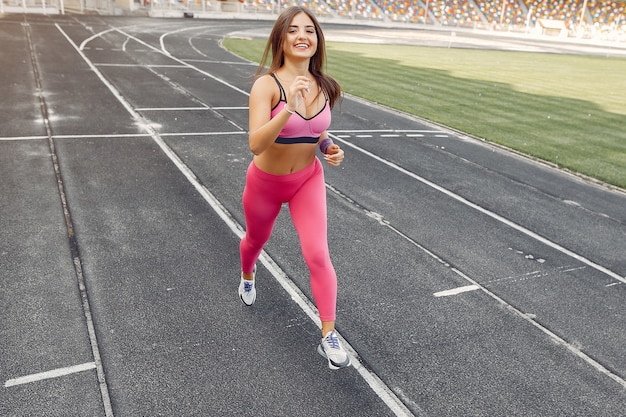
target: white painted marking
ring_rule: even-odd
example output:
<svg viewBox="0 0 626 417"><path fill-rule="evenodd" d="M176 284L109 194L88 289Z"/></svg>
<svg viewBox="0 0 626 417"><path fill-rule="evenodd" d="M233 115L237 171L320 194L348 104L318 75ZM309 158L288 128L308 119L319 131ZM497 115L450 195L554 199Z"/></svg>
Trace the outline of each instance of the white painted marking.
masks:
<svg viewBox="0 0 626 417"><path fill-rule="evenodd" d="M426 135L422 134L406 134L407 137L423 137Z"/></svg>
<svg viewBox="0 0 626 417"><path fill-rule="evenodd" d="M0 137L0 141L10 141L29 140L48 140L48 136L22 136L20 137Z"/></svg>
<svg viewBox="0 0 626 417"><path fill-rule="evenodd" d="M363 133L394 133L397 131L390 129L384 129L380 130L333 130L333 132L338 133L348 133L352 134Z"/></svg>
<svg viewBox="0 0 626 417"><path fill-rule="evenodd" d="M122 51L125 52L126 52L126 47L130 40L131 39L127 37L125 41L123 42L122 47Z"/></svg>
<svg viewBox="0 0 626 417"><path fill-rule="evenodd" d="M4 387L11 387L30 383L48 379L56 378L93 369L97 368L95 362L86 363L52 370L11 379L5 382Z"/></svg>
<svg viewBox="0 0 626 417"><path fill-rule="evenodd" d="M243 62L221 61L212 60L190 59L186 59L183 61L188 62L193 62L206 63L217 64L232 65L255 66L259 65L257 63L249 62Z"/></svg>
<svg viewBox="0 0 626 417"><path fill-rule="evenodd" d="M358 138L370 138L374 136L372 135L364 134L360 134L358 135L354 135Z"/></svg>
<svg viewBox="0 0 626 417"><path fill-rule="evenodd" d="M86 135L88 134L82 135L53 135L52 137L56 139L88 139L111 138L122 138L145 137L149 137L149 135L145 133L134 133L132 134L92 134Z"/></svg>
<svg viewBox="0 0 626 417"><path fill-rule="evenodd" d="M443 297L455 295L466 292L478 290L481 288L477 285L467 285L469 286L464 286L448 290L446 290L434 293L434 297Z"/></svg>
<svg viewBox="0 0 626 417"><path fill-rule="evenodd" d="M133 68L171 68L190 69L190 67L186 65L162 64L132 64L110 63L94 63L95 66L100 67L117 67L122 68L126 67Z"/></svg>
<svg viewBox="0 0 626 417"><path fill-rule="evenodd" d="M114 30L114 29L111 28L93 35L93 36L90 37L84 40L78 48L81 52L84 49L87 44L93 40L93 39L98 38L105 34Z"/></svg>
<svg viewBox="0 0 626 417"><path fill-rule="evenodd" d="M188 42L190 46L195 52L204 57L207 57L208 59L208 56L194 46L192 41L194 37L198 36L201 34L196 34L188 38Z"/></svg>
<svg viewBox="0 0 626 417"><path fill-rule="evenodd" d="M396 134L381 134L380 137L384 137L388 138L395 137L399 137L402 135Z"/></svg>
<svg viewBox="0 0 626 417"><path fill-rule="evenodd" d="M151 135L147 133L132 133L128 134L95 134L73 135L53 135L52 138L57 139L91 139L114 138L130 138L151 137ZM212 136L235 135L245 135L248 133L244 131L207 131L205 132L185 132L163 133L159 134L163 137L168 136ZM26 136L24 137L0 137L0 141L10 141L33 140L48 140L48 136Z"/></svg>
<svg viewBox="0 0 626 417"><path fill-rule="evenodd" d="M245 131L234 131L230 132L188 132L166 133L161 133L160 135L161 137L184 136L213 136L236 135L246 135L249 133Z"/></svg>
<svg viewBox="0 0 626 417"><path fill-rule="evenodd" d="M196 30L199 28L193 27L185 27L187 28L183 28L168 32L165 33L160 36L159 42L161 46L161 52L167 55L170 56L172 55L166 49L164 44L164 40L167 36L185 31L192 30Z"/></svg>
<svg viewBox="0 0 626 417"><path fill-rule="evenodd" d="M82 298L83 309L86 320L87 327L94 360L100 393L106 417L114 417L113 409L107 384L101 357L99 351L99 347L94 325L84 283L84 279L82 275L82 269L79 258L75 258L74 263L79 284L79 288ZM109 82L106 79L86 56L63 30L57 22L55 26L59 30L69 43L76 49L77 53L81 56L91 69L101 80L106 86ZM121 98L119 92L116 97L119 99Z"/></svg>
<svg viewBox="0 0 626 417"><path fill-rule="evenodd" d="M135 108L136 111L186 111L205 110L209 110L212 108L208 107L173 107L167 108L163 107L165 108Z"/></svg>
<svg viewBox="0 0 626 417"><path fill-rule="evenodd" d="M118 138L151 137L151 135L147 133L134 133L130 134L95 134L73 135L53 135L52 138L57 139L91 139L114 138ZM204 132L183 132L161 133L159 134L163 137L170 136L211 136L234 135L247 135L247 132L243 131L208 131ZM15 141L38 140L48 140L48 136L33 136L31 137L0 137L0 141Z"/></svg>
<svg viewBox="0 0 626 417"><path fill-rule="evenodd" d="M412 130L402 129L398 129L397 132L402 133L440 133L443 131L439 130Z"/></svg>

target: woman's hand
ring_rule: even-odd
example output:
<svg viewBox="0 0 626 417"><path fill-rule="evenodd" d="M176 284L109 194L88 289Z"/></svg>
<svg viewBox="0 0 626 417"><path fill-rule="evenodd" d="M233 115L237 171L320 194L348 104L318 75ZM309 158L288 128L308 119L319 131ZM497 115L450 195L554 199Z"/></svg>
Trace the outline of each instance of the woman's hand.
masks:
<svg viewBox="0 0 626 417"><path fill-rule="evenodd" d="M335 166L339 166L343 162L344 158L344 151L336 144L331 144L327 149L325 155L324 153L324 158L330 165Z"/></svg>
<svg viewBox="0 0 626 417"><path fill-rule="evenodd" d="M292 83L288 89L287 98L287 108L290 110L295 111L301 107L302 105L306 103L306 98L310 91L309 87L310 83L310 79L304 76L297 76Z"/></svg>

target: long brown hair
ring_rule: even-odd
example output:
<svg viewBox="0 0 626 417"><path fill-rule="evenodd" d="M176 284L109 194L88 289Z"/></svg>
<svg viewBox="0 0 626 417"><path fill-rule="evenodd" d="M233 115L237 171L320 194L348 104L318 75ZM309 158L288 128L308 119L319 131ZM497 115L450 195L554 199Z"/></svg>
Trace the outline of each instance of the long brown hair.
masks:
<svg viewBox="0 0 626 417"><path fill-rule="evenodd" d="M294 17L300 13L304 13L310 18L313 23L318 40L317 50L310 60L309 65L309 70L322 90L328 98L331 109L341 95L341 88L337 81L323 72L326 58L325 39L318 21L313 13L308 8L300 6L291 6L283 11L276 20L267 43L258 69L256 73L257 77L261 76L268 73L273 73L284 65L284 57L283 44L290 25ZM271 63L267 71L265 68L270 52L272 57Z"/></svg>

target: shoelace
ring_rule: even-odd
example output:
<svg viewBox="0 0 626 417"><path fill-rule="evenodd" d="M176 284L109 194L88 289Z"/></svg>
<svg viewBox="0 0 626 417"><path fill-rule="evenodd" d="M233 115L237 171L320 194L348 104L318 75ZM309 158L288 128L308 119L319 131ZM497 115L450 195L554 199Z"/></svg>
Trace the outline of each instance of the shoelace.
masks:
<svg viewBox="0 0 626 417"><path fill-rule="evenodd" d="M336 335L335 332L331 332L326 336L325 340L332 349L339 349L339 340Z"/></svg>
<svg viewBox="0 0 626 417"><path fill-rule="evenodd" d="M253 282L246 282L246 280L244 280L244 291L247 292L251 291L253 288Z"/></svg>

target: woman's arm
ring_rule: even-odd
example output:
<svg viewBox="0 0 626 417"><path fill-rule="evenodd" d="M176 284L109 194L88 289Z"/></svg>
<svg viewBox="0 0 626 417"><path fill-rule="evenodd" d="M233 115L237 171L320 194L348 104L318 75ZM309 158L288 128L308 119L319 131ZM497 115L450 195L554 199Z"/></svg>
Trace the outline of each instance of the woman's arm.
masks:
<svg viewBox="0 0 626 417"><path fill-rule="evenodd" d="M332 139L329 138L327 131L324 131L321 135L319 141L320 149L324 154L324 158L330 165L335 166L339 166L344 159L344 152L338 145L333 143Z"/></svg>
<svg viewBox="0 0 626 417"><path fill-rule="evenodd" d="M276 89L276 83L272 80L270 76L264 76L256 80L251 90L249 101L249 145L250 149L255 155L259 155L272 145L291 115L288 111L284 109L272 119L271 112L273 105L273 100Z"/></svg>

